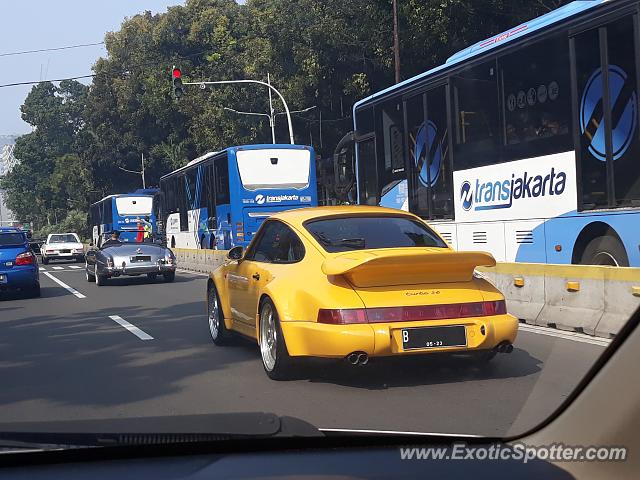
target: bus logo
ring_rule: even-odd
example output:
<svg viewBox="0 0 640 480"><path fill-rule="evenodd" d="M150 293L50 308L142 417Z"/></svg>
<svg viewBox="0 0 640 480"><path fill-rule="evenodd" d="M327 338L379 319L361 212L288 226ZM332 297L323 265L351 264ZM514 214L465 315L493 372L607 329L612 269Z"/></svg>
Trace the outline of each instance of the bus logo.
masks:
<svg viewBox="0 0 640 480"><path fill-rule="evenodd" d="M623 69L615 65L609 65L609 83L612 117L612 134L613 160L616 160L624 155L631 143L636 127L636 109L637 101L634 86ZM606 161L604 115L602 106L603 86L602 69L597 69L588 80L581 100L580 111L580 126L582 135L589 141L588 151L599 161Z"/></svg>
<svg viewBox="0 0 640 480"><path fill-rule="evenodd" d="M462 183L460 193L462 208L467 212L475 203L474 211L501 209L507 209L512 207L514 201L523 199L562 195L565 191L567 174L563 171L556 171L553 166L546 175L530 173L526 171L518 175L512 173L510 178L494 178L490 180L475 179L475 188L467 179Z"/></svg>
<svg viewBox="0 0 640 480"><path fill-rule="evenodd" d="M264 204L266 200L265 196L261 194L257 194L259 195L256 195L255 200L257 204Z"/></svg>
<svg viewBox="0 0 640 480"><path fill-rule="evenodd" d="M424 123L419 130L416 137L415 152L414 159L417 171L419 171L419 182L426 187L429 186L433 187L438 180L442 162L442 141L436 142L438 132L436 126L433 122L429 121Z"/></svg>
<svg viewBox="0 0 640 480"><path fill-rule="evenodd" d="M470 182L464 181L461 187L461 191L460 195L462 203L462 208L466 211L470 210L472 206L473 202L473 194Z"/></svg>

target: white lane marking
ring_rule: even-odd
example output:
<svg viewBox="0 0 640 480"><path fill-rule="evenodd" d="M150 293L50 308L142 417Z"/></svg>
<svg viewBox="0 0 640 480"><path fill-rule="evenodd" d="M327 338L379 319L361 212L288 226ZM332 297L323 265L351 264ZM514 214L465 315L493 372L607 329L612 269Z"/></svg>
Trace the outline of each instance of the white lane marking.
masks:
<svg viewBox="0 0 640 480"><path fill-rule="evenodd" d="M531 325L524 323L519 323L519 330L542 335L550 336L582 343L586 343L606 347L611 343L611 339L596 337L576 332L565 331L547 327Z"/></svg>
<svg viewBox="0 0 640 480"><path fill-rule="evenodd" d="M55 266L51 268L54 270L62 270L65 268L60 266L59 266Z"/></svg>
<svg viewBox="0 0 640 480"><path fill-rule="evenodd" d="M79 269L83 268L82 266L72 265L68 267L71 269Z"/></svg>
<svg viewBox="0 0 640 480"><path fill-rule="evenodd" d="M39 270L41 271L45 271L47 270L43 267L39 267Z"/></svg>
<svg viewBox="0 0 640 480"><path fill-rule="evenodd" d="M134 325L125 320L121 317L117 315L110 315L109 318L119 324L142 340L151 340L154 338Z"/></svg>
<svg viewBox="0 0 640 480"><path fill-rule="evenodd" d="M63 282L48 272L45 272L44 274L58 284L64 288L78 298L82 299L87 297L86 296L76 290L72 287Z"/></svg>

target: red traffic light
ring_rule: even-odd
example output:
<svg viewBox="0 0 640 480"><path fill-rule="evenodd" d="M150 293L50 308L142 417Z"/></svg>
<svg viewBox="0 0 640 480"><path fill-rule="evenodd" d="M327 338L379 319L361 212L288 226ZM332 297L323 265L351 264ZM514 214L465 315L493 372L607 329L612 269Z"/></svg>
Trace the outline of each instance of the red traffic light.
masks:
<svg viewBox="0 0 640 480"><path fill-rule="evenodd" d="M181 77L181 71L179 68L175 68L174 66L172 73L172 77L176 79L180 79Z"/></svg>

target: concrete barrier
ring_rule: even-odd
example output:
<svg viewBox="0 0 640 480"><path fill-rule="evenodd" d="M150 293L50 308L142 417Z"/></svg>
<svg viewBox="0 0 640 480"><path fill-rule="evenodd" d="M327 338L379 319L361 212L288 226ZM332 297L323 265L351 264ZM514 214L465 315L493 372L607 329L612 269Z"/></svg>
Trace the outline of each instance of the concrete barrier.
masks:
<svg viewBox="0 0 640 480"><path fill-rule="evenodd" d="M599 266L528 264L523 263L499 263L494 267L477 269L505 295L508 311L526 323L585 333L591 335L608 338L614 337L636 309L640 307L640 268L622 268ZM209 274L226 260L227 251L182 249L172 249L177 258L178 268Z"/></svg>
<svg viewBox="0 0 640 480"><path fill-rule="evenodd" d="M175 248L172 250L176 257L178 268L204 273L209 273L223 263L226 258L227 252L225 251L209 250L204 249L200 250Z"/></svg>
<svg viewBox="0 0 640 480"><path fill-rule="evenodd" d="M616 335L635 310L640 307L640 268L621 268L601 266L563 265L551 265L516 263L501 263L495 267L478 269L505 294L508 311L527 323L580 332L600 337L611 338Z"/></svg>

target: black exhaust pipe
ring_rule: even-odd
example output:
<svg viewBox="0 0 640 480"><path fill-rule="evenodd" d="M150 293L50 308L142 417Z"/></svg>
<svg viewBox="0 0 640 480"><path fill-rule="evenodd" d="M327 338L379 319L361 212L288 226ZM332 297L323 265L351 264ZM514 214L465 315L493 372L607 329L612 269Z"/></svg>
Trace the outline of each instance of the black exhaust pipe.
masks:
<svg viewBox="0 0 640 480"><path fill-rule="evenodd" d="M513 350L513 346L511 343L507 342L503 342L501 343L495 347L495 350L499 353L511 353Z"/></svg>

